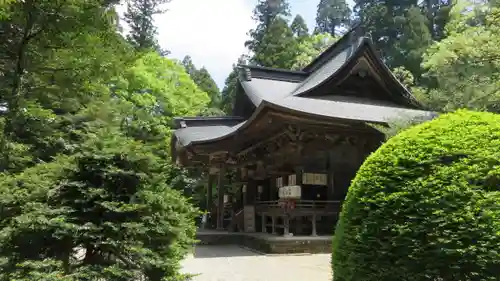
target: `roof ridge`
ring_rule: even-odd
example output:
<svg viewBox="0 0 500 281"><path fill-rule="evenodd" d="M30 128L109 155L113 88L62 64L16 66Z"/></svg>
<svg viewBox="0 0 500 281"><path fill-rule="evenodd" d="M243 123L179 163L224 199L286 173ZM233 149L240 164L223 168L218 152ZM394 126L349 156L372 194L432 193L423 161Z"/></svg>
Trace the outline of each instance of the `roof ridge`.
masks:
<svg viewBox="0 0 500 281"><path fill-rule="evenodd" d="M312 72L323 65L327 62L329 57L336 55L343 50L348 47L346 44L354 39L353 33L358 32L362 25L361 22L357 22L349 31L342 35L343 36L320 54L301 70L307 72ZM364 37L363 35L359 37Z"/></svg>
<svg viewBox="0 0 500 281"><path fill-rule="evenodd" d="M308 73L302 70L294 70L281 68L277 68L261 66L244 64L238 64L237 67L240 68L246 68L260 70L277 72L281 72L295 74L306 74Z"/></svg>
<svg viewBox="0 0 500 281"><path fill-rule="evenodd" d="M294 82L299 83L305 79L308 75L306 72L300 71L281 69L266 67L256 66L242 65L238 65L240 76L238 77L243 78L247 81L251 81L253 78L270 80L274 80L288 82Z"/></svg>
<svg viewBox="0 0 500 281"><path fill-rule="evenodd" d="M360 48L363 44L366 44L369 39L365 37L360 37L358 42L355 43L357 44L350 44L344 48L343 48L333 56L327 61L324 63L318 66L315 70L310 73L308 77L304 80L290 93L286 96L294 96L298 93L297 92L301 87L312 79L314 78L314 74L327 64L328 62L333 60L336 57L341 54L341 50L342 52L348 48L353 48L350 53L349 55L343 63L332 73L331 73L327 79L320 83L321 84L332 76L334 75L348 63L358 52ZM313 87L316 88L317 86Z"/></svg>

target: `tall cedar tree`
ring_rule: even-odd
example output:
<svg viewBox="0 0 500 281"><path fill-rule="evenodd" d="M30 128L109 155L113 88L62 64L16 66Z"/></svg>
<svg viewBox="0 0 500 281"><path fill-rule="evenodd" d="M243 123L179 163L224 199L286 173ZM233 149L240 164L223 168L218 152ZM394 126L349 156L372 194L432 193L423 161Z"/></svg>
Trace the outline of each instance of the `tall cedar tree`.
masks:
<svg viewBox="0 0 500 281"><path fill-rule="evenodd" d="M253 51L254 51L254 55L251 60L258 65L268 67L287 69L291 68L297 53L296 47L297 41L293 34L292 30L285 19L281 17L276 17L272 22L260 42Z"/></svg>
<svg viewBox="0 0 500 281"><path fill-rule="evenodd" d="M221 100L220 109L228 115L232 114L233 105L236 97L236 92L239 74L238 65L247 64L247 56L241 55L236 64L233 64L232 70L228 76L225 81L225 85L221 93Z"/></svg>
<svg viewBox="0 0 500 281"><path fill-rule="evenodd" d="M451 0L423 0L424 9L425 13L428 20L428 28L431 32L432 36L434 40L442 40L445 36L445 26L449 19L449 14L452 7L453 1Z"/></svg>
<svg viewBox="0 0 500 281"><path fill-rule="evenodd" d="M424 11L418 8L418 0L386 0L382 1L378 0L355 0L355 11L366 33L371 36L376 48L390 68L403 67L411 71L415 79L419 80L421 72L420 67L422 54L432 41L432 36L428 26L428 20L424 15ZM407 60L407 55L410 51L412 59Z"/></svg>
<svg viewBox="0 0 500 281"><path fill-rule="evenodd" d="M198 69L196 73L192 79L197 84L199 88L207 94L211 100L208 106L211 107L217 107L220 102L220 93L219 89L217 85L206 68L202 67L203 68Z"/></svg>
<svg viewBox="0 0 500 281"><path fill-rule="evenodd" d="M285 0L259 0L253 12L253 18L257 23L257 27L249 31L249 35L250 35L252 39L245 42L245 46L252 52L261 47L261 43L264 37L272 23L277 17L286 17L290 16L290 8L289 3Z"/></svg>
<svg viewBox="0 0 500 281"><path fill-rule="evenodd" d="M340 34L340 29L348 27L349 23L350 23L351 11L346 2L346 0L321 0L317 8L316 24L315 33L329 33L333 36L336 36Z"/></svg>
<svg viewBox="0 0 500 281"><path fill-rule="evenodd" d="M161 49L157 40L157 28L154 24L153 16L164 12L161 6L171 1L169 0L127 0L127 10L124 15L125 19L131 30L126 39L139 51L155 50L162 54L168 54L168 52Z"/></svg>
<svg viewBox="0 0 500 281"><path fill-rule="evenodd" d="M309 30L306 23L304 19L301 15L296 15L292 22L291 27L293 33L297 38L302 39L308 36L309 34Z"/></svg>
<svg viewBox="0 0 500 281"><path fill-rule="evenodd" d="M290 14L289 3L285 0L260 0L254 10L254 14L253 18L257 21L257 27L249 32L252 39L246 42L245 44L253 54L251 61L254 64L262 66L280 68L288 68L292 65L295 51L293 47L296 43L293 33L286 19Z"/></svg>

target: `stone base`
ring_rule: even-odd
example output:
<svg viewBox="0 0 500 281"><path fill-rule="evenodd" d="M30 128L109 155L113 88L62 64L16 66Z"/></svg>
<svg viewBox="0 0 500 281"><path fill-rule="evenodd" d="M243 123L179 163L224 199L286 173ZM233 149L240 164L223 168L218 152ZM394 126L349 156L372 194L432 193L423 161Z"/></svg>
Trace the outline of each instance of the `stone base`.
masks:
<svg viewBox="0 0 500 281"><path fill-rule="evenodd" d="M240 233L221 231L200 230L197 235L198 244L203 245L240 245L267 254L273 254L320 253L331 253L331 246L332 236L288 236L286 237L263 233Z"/></svg>

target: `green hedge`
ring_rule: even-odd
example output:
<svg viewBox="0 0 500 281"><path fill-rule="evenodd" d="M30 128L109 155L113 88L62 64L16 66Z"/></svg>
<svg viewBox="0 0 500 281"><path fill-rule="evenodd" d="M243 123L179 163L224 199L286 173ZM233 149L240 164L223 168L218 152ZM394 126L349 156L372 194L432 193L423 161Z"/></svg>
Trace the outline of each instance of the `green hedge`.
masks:
<svg viewBox="0 0 500 281"><path fill-rule="evenodd" d="M466 111L458 111L406 130L388 141L367 159L358 172L350 188L334 237L332 263L335 281L440 280L500 280L500 115Z"/></svg>

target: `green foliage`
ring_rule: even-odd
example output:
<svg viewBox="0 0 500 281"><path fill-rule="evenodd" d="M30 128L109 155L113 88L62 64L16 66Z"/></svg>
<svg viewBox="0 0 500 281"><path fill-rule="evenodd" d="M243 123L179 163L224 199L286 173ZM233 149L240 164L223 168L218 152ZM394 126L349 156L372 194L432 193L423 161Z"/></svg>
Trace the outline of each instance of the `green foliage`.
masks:
<svg viewBox="0 0 500 281"><path fill-rule="evenodd" d="M220 92L218 87L206 68L203 67L197 71L195 75L191 76L193 80L202 92L206 92L210 100L209 106L217 106L220 102Z"/></svg>
<svg viewBox="0 0 500 281"><path fill-rule="evenodd" d="M348 26L351 20L351 10L345 0L320 0L317 8L316 23L315 33L328 33L334 36L340 35L340 29Z"/></svg>
<svg viewBox="0 0 500 281"><path fill-rule="evenodd" d="M17 0L5 0L0 3L0 20L5 19L9 17L9 11L10 5L14 3Z"/></svg>
<svg viewBox="0 0 500 281"><path fill-rule="evenodd" d="M251 61L260 66L287 69L291 68L297 53L296 44L297 46L297 41L294 36L292 30L285 19L277 16L270 24L266 32L257 46L253 49L254 55Z"/></svg>
<svg viewBox="0 0 500 281"><path fill-rule="evenodd" d="M414 126L425 122L430 120L425 119L408 117L409 116L400 116L400 117L389 121L387 126L384 126L376 124L372 125L375 128L384 134L387 141L401 132Z"/></svg>
<svg viewBox="0 0 500 281"><path fill-rule="evenodd" d="M143 55L129 68L124 72L121 80L117 81L115 93L125 97L139 107L155 113L168 120L176 116L187 116L196 114L206 107L209 100L206 93L201 91L185 71L183 66L172 60L165 58L154 52L150 52Z"/></svg>
<svg viewBox="0 0 500 281"><path fill-rule="evenodd" d="M225 112L218 108L206 108L200 112L199 116L212 117L222 116L226 115Z"/></svg>
<svg viewBox="0 0 500 281"><path fill-rule="evenodd" d="M299 70L303 68L309 64L315 58L329 47L339 39L334 37L327 33L319 33L307 37L300 41L296 48L297 55L294 60L292 67L295 70Z"/></svg>
<svg viewBox="0 0 500 281"><path fill-rule="evenodd" d="M18 175L2 177L1 217L0 255L3 259L0 280L12 280L16 276L32 276L49 265L41 263L48 259L58 265L62 275L74 278L69 280L95 280L99 278L110 280L128 280L143 275L149 280L173 280L179 267L178 263L192 242L195 230L193 222L196 212L178 192L166 186L160 163L147 147L123 137L120 133L105 130L91 134L76 154L70 157L60 157L49 164L38 165ZM53 269L45 269L53 275ZM81 258L73 258L80 253Z"/></svg>
<svg viewBox="0 0 500 281"><path fill-rule="evenodd" d="M423 64L427 71L427 76L437 83L437 87L423 91L424 102L434 109L441 109L447 111L463 108L500 112L500 47L500 9L486 5L476 6L476 9L470 10L471 2L461 1L451 10L451 19L446 28L448 36L428 49Z"/></svg>
<svg viewBox="0 0 500 281"><path fill-rule="evenodd" d="M415 80L413 74L408 70L403 67L398 67L394 69L393 68L392 72L397 79L407 88L409 89L415 85Z"/></svg>
<svg viewBox="0 0 500 281"><path fill-rule="evenodd" d="M180 64L162 57L156 52L138 52L118 34L117 15L112 6L119 1L81 0L47 1L11 1L0 25L0 173L0 280L42 280L46 281L107 280L136 280L139 274L150 280L177 280L179 262L193 238L195 211L178 190L192 188L191 180L186 172L173 166L169 161L171 121L174 115L196 115L210 102L205 92L200 91ZM85 248L83 260L73 257L79 248Z"/></svg>
<svg viewBox="0 0 500 281"><path fill-rule="evenodd" d="M422 57L427 48L432 44L432 34L428 27L427 19L418 7L414 6L408 9L400 26L401 35L395 43L395 47L398 51L394 53L394 63L400 66L404 66L414 77L419 78L422 73L422 69L420 65L422 61Z"/></svg>
<svg viewBox="0 0 500 281"><path fill-rule="evenodd" d="M355 10L363 28L363 30L371 36L376 48L384 59L386 63L390 68L394 68L402 66L411 71L415 78L418 79L422 71L420 65L422 59L422 55L431 43L433 31L429 22L434 22L434 12L429 12L425 15L423 10L418 6L419 1L415 0L403 1L399 1L355 0ZM438 8L436 5L432 6L435 1L429 1L432 11ZM436 1L440 3L443 1Z"/></svg>
<svg viewBox="0 0 500 281"><path fill-rule="evenodd" d="M260 45L265 35L268 31L268 29L274 20L279 17L286 17L290 15L290 8L289 4L287 0L259 0L254 9L253 14L253 18L257 23L257 27L249 31L249 35L253 38L245 43L245 46L249 48L249 50L254 52Z"/></svg>
<svg viewBox="0 0 500 281"><path fill-rule="evenodd" d="M201 69L197 69L192 60L190 56L185 56L183 60L182 59L182 64L189 75L199 88L209 96L210 100L209 107L213 107L215 108L219 106L221 101L220 93L219 89L217 85L206 68L202 67Z"/></svg>
<svg viewBox="0 0 500 281"><path fill-rule="evenodd" d="M500 242L500 153L498 149L500 137L500 116L492 113L462 111L444 115L437 119L411 128L392 138L383 145L364 162L352 183L345 201L333 242L333 263L334 281L365 280L497 280L500 275L500 255L497 248Z"/></svg>
<svg viewBox="0 0 500 281"><path fill-rule="evenodd" d="M116 27L112 20L114 12L108 9L99 1L65 0L67 1L17 1L10 5L9 18L1 23L0 73L4 74L0 78L0 104L5 107L2 113L4 117L3 135L7 142L21 144L28 150L32 160L24 163L31 164L43 161L50 161L57 153L65 152L72 142L71 127L75 126L72 116L81 108L88 106L96 100L106 100L109 96L108 82L128 61L127 57L120 58L128 49L124 42L116 33ZM9 171L12 165L5 163L11 161L8 151L3 152L5 164L2 171Z"/></svg>
<svg viewBox="0 0 500 281"><path fill-rule="evenodd" d="M246 64L246 56L242 56L238 59L238 63L233 65L233 69L228 76L225 81L225 85L221 93L221 100L220 109L228 115L230 115L232 111L234 102L235 101L237 85L238 81L239 74L238 65L241 64Z"/></svg>
<svg viewBox="0 0 500 281"><path fill-rule="evenodd" d="M259 0L254 10L254 14L253 18L257 21L257 27L249 32L251 39L244 43L253 54L251 58L251 62L257 65L262 66L280 68L290 68L292 59L295 55L295 49L296 41L292 29L285 18L290 15L290 9L287 0Z"/></svg>

